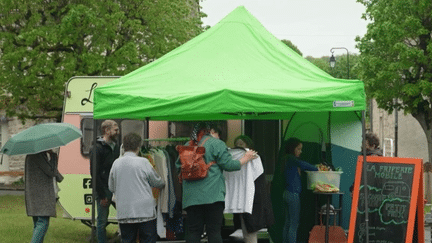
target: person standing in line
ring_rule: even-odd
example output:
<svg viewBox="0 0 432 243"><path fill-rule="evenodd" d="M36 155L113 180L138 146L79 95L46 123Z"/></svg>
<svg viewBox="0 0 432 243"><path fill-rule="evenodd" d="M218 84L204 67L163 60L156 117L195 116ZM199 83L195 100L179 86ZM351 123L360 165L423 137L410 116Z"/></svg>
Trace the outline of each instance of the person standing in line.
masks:
<svg viewBox="0 0 432 243"><path fill-rule="evenodd" d="M108 224L109 208L111 204L115 206L112 200L112 194L108 188L108 178L113 162L120 156L120 147L117 141L119 134L119 128L117 123L112 120L105 120L101 125L101 131L102 137L97 139L95 148L90 149L90 172L92 177L96 182L96 194L97 216L97 237L99 243L103 243L107 242L106 227ZM94 179L93 174L94 153L96 153L96 174Z"/></svg>
<svg viewBox="0 0 432 243"><path fill-rule="evenodd" d="M383 156L383 153L381 149L380 148L380 143L378 138L375 134L371 133L366 133L365 136L365 144L366 156ZM351 198L353 197L354 183L355 182L353 182L349 189ZM362 148L359 155L362 156L363 156L363 150Z"/></svg>
<svg viewBox="0 0 432 243"><path fill-rule="evenodd" d="M186 239L186 243L200 243L205 224L209 243L223 243L221 232L223 217L225 193L225 182L223 174L223 170L230 171L240 170L241 166L246 163L255 158L255 151L250 150L239 160L233 160L224 142L210 135L210 124L204 122L196 123L190 139L198 142L199 147L204 140L205 153L204 158L206 163L217 162L208 169L207 177L200 180L193 181L183 180L182 183L183 192L182 197L182 208L187 212L186 221L187 230ZM177 169L181 169L181 162L177 159L176 164Z"/></svg>
<svg viewBox="0 0 432 243"><path fill-rule="evenodd" d="M58 170L58 155L51 150L47 150L36 154L30 154L26 156L25 163L25 202L27 215L33 217L34 228L31 243L40 243L44 241L44 238L48 229L50 217L56 217L56 202L55 181L60 183L63 179L63 177Z"/></svg>
<svg viewBox="0 0 432 243"><path fill-rule="evenodd" d="M303 145L301 141L297 138L291 138L287 140L286 147L286 152L287 154L284 171L285 183L285 190L283 196L284 200L287 204L286 211L286 216L285 223L283 231L283 243L297 243L297 230L299 225L300 215L300 194L302 190L301 185L301 171L307 170L310 171L318 171L318 168L306 162L299 159L302 152Z"/></svg>
<svg viewBox="0 0 432 243"><path fill-rule="evenodd" d="M371 133L366 133L365 136L365 140L366 156L383 156L383 153L381 149L380 148L380 143L378 138L375 134ZM360 155L363 155L362 150Z"/></svg>
<svg viewBox="0 0 432 243"><path fill-rule="evenodd" d="M136 242L137 234L139 234L139 242L144 242L155 243L157 239L156 220L156 201L153 196L152 191L152 187L157 188L163 188L166 184L153 168L149 161L145 158L138 156L142 141L141 137L135 133L128 133L123 140L123 145L125 152L124 156L115 160L111 169L108 183L110 191L115 195L116 199L117 219L119 223L121 234L122 243L131 243Z"/></svg>

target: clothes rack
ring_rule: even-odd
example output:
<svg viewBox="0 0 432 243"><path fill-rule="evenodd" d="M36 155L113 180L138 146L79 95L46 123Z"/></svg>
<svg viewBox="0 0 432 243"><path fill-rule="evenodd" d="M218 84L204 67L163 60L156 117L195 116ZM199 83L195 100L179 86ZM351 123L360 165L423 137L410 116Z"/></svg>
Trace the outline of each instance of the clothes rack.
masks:
<svg viewBox="0 0 432 243"><path fill-rule="evenodd" d="M143 139L143 147L147 148L154 147L164 147L170 145L176 145L183 144L188 141L190 141L190 138L188 137L179 137L177 138L166 138L148 139Z"/></svg>

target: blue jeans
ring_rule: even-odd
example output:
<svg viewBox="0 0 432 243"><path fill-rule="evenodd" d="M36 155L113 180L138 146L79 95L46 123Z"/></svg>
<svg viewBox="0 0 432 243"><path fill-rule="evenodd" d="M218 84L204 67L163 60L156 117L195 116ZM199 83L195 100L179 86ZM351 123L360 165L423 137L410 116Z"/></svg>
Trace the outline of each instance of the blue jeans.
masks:
<svg viewBox="0 0 432 243"><path fill-rule="evenodd" d="M139 242L142 243L155 243L157 239L156 220L157 219L146 222L138 223L123 224L119 224L120 227L122 243L134 243L136 242L137 234L139 234Z"/></svg>
<svg viewBox="0 0 432 243"><path fill-rule="evenodd" d="M109 199L109 201L108 206L101 206L100 202L100 198L97 198L97 238L99 243L104 243L108 242L106 232L106 227L108 224L109 209L112 202L111 200L112 196L112 193L111 195L107 195Z"/></svg>
<svg viewBox="0 0 432 243"><path fill-rule="evenodd" d="M287 204L286 211L286 216L285 223L283 231L283 243L296 243L297 241L297 230L299 225L300 213L300 198L299 193L293 193L286 190L283 195L284 200Z"/></svg>
<svg viewBox="0 0 432 243"><path fill-rule="evenodd" d="M49 223L49 219L51 219L47 216L33 216L33 221L34 225L33 234L31 241L31 243L42 243L44 240L45 235L48 229Z"/></svg>

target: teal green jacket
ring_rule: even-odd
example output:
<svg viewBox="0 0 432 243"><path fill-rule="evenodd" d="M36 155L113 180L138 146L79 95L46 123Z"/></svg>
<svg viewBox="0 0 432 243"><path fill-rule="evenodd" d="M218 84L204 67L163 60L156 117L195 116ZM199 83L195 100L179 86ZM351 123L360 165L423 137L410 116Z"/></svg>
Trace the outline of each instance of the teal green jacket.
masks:
<svg viewBox="0 0 432 243"><path fill-rule="evenodd" d="M190 206L206 204L211 204L217 202L224 201L226 192L225 183L225 179L223 175L223 170L228 171L236 171L241 169L241 165L239 160L233 160L225 143L218 139L214 138L209 135L205 135L202 139L210 137L204 144L206 151L204 157L207 164L214 160L217 163L210 167L207 177L201 180L193 181L189 181L183 180L182 185L183 190L182 197L182 207L184 209ZM181 165L180 161L176 160L176 167L179 171Z"/></svg>

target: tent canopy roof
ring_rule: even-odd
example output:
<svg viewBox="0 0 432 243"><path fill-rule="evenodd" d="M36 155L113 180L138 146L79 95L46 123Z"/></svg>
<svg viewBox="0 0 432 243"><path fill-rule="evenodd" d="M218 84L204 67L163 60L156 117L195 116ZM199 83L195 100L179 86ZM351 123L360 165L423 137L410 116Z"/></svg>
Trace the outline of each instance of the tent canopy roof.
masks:
<svg viewBox="0 0 432 243"><path fill-rule="evenodd" d="M235 119L284 119L288 113L297 112L341 111L357 111L365 109L365 97L363 81L335 79L302 57L268 32L244 7L238 7L213 27L186 43L170 52L159 59L101 87L96 88L94 102L94 118L99 119L112 119L117 118L163 120L212 120Z"/></svg>

